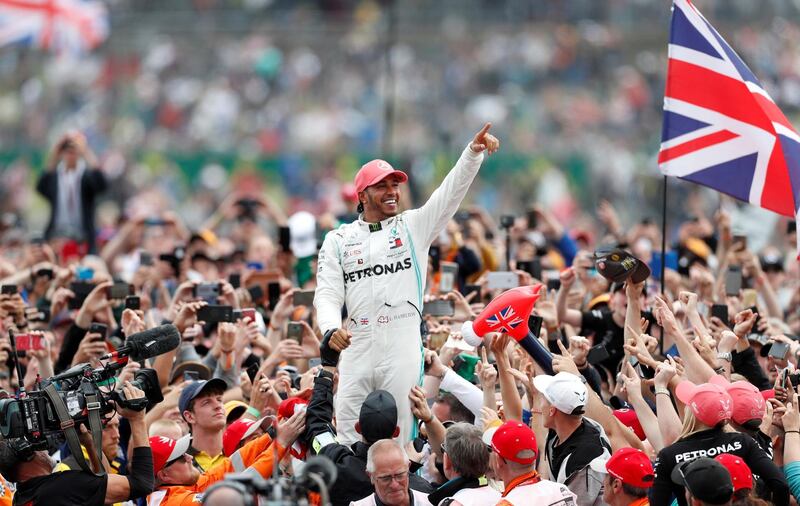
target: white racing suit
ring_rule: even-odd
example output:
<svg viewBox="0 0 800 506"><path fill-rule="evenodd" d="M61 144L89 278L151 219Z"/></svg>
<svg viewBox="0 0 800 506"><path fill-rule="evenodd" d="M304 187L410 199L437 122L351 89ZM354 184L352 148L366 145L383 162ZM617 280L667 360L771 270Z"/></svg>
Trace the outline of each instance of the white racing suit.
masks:
<svg viewBox="0 0 800 506"><path fill-rule="evenodd" d="M398 420L401 441L410 440L416 433L408 396L412 387L421 383L423 372L423 355L420 331L421 316L430 245L457 210L483 160L483 153L474 154L468 146L454 167L424 206L371 225L361 220L343 225L327 234L319 254L316 292L314 302L320 329L325 332L331 329L346 328L352 332L351 346L340 354L339 381L335 402L338 438L341 443L349 445L361 439L355 429L361 406L368 394L379 389L389 391L397 401ZM347 308L347 320L342 324L342 307Z"/></svg>

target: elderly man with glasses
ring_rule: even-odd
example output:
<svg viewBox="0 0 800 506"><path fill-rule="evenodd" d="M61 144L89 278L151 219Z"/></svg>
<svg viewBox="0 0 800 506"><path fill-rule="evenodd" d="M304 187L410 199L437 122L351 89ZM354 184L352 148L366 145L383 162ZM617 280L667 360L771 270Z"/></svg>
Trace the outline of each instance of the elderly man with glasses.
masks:
<svg viewBox="0 0 800 506"><path fill-rule="evenodd" d="M368 450L366 470L375 489L374 493L358 501L351 502L351 506L375 506L379 505L392 506L432 506L424 493L410 489L408 468L409 464L408 456L402 446L392 439L384 439L374 443Z"/></svg>

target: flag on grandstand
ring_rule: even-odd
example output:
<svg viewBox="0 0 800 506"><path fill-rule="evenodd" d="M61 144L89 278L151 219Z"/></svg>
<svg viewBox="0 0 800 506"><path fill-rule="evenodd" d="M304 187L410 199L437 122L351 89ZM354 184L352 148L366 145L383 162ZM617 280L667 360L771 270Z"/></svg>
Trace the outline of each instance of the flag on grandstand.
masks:
<svg viewBox="0 0 800 506"><path fill-rule="evenodd" d="M34 45L43 49L59 53L81 53L91 51L107 38L109 31L108 11L100 0L0 0L0 46L17 43Z"/></svg>
<svg viewBox="0 0 800 506"><path fill-rule="evenodd" d="M658 160L660 169L665 175L674 176L709 187L760 207L797 219L800 200L800 137L748 67L689 0L674 0L668 54L668 68L664 104L662 139ZM798 254L800 254L800 234L798 234Z"/></svg>

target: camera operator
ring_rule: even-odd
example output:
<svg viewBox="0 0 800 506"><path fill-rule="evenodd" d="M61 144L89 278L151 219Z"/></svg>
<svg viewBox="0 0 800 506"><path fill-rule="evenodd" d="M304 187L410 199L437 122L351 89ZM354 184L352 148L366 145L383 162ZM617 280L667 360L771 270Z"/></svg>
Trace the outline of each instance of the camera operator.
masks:
<svg viewBox="0 0 800 506"><path fill-rule="evenodd" d="M144 411L136 411L118 406L118 413L129 420L131 431L131 443L134 447L130 475L126 476L108 474L97 476L81 471L67 471L54 473L52 461L46 451L35 451L30 459L22 460L8 440L0 442L0 472L10 480L17 483L17 488L14 498L14 504L59 506L80 504L85 506L98 505L119 502L144 496L153 489L153 462L144 419ZM127 382L123 387L126 399L132 400L146 397L143 391ZM94 448L88 448L90 455L94 454Z"/></svg>

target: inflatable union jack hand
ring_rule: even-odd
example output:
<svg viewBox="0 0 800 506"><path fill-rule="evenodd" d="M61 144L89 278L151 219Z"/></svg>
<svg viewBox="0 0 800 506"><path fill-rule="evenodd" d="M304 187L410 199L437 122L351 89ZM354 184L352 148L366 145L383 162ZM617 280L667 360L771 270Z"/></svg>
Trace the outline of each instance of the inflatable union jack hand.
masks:
<svg viewBox="0 0 800 506"><path fill-rule="evenodd" d="M462 334L466 342L473 346L479 345L486 334L492 332L504 333L509 335L518 342L528 335L528 319L539 296L543 285L537 284L532 286L525 286L511 289L503 293L490 302L476 318L474 322L466 321L462 326Z"/></svg>

